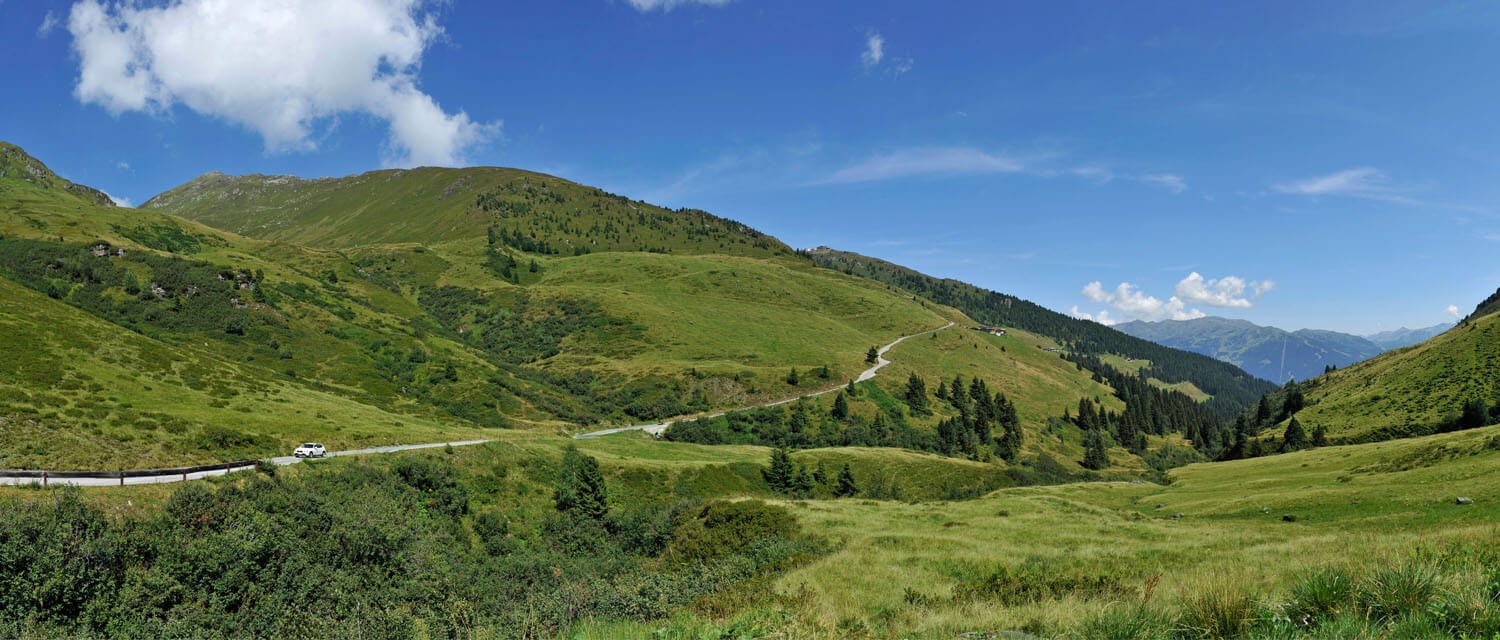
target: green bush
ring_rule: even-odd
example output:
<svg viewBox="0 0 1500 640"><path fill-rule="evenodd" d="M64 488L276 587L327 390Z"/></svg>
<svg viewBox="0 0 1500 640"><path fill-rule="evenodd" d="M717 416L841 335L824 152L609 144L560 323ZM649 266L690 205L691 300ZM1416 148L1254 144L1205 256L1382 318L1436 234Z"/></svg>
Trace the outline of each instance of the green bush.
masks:
<svg viewBox="0 0 1500 640"><path fill-rule="evenodd" d="M695 515L678 527L668 550L668 557L683 561L706 561L742 552L759 541L798 538L799 528L794 518L786 509L757 500L715 501L703 506Z"/></svg>

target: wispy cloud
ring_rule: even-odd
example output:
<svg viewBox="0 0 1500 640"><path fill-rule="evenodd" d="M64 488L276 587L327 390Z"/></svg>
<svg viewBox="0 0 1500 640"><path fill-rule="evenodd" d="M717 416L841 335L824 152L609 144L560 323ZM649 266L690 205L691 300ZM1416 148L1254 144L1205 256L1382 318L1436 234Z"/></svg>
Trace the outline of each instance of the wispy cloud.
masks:
<svg viewBox="0 0 1500 640"><path fill-rule="evenodd" d="M628 4L640 12L661 11L665 12L681 6L694 5L701 5L713 7L721 7L729 4L732 0L627 0Z"/></svg>
<svg viewBox="0 0 1500 640"><path fill-rule="evenodd" d="M940 147L902 150L873 157L836 171L819 182L823 184L844 184L896 179L926 175L945 175L950 176L965 175L1019 173L1027 170L1027 165L1023 160L1010 156L985 152L977 149L964 147Z"/></svg>
<svg viewBox="0 0 1500 640"><path fill-rule="evenodd" d="M1451 304L1445 308L1446 313L1454 317L1459 317L1460 313L1459 306Z"/></svg>
<svg viewBox="0 0 1500 640"><path fill-rule="evenodd" d="M886 47L887 43L885 38L881 33L872 30L866 34L863 47L860 53L859 58L862 67L868 71L882 70L893 78L898 77L910 71L914 65L914 60L909 56L901 56L891 57L887 55Z"/></svg>
<svg viewBox="0 0 1500 640"><path fill-rule="evenodd" d="M1272 189L1278 193L1313 196L1342 196L1361 197L1384 196L1389 195L1389 177L1377 168L1367 166L1349 169L1330 174L1273 185Z"/></svg>
<svg viewBox="0 0 1500 640"><path fill-rule="evenodd" d="M1173 193L1182 193L1188 189L1186 181L1182 176L1168 173L1163 174L1153 174L1141 176L1138 179L1143 182L1161 187Z"/></svg>
<svg viewBox="0 0 1500 640"><path fill-rule="evenodd" d="M44 38L51 34L62 22L52 10L46 12L43 20L36 30L36 36L40 38Z"/></svg>
<svg viewBox="0 0 1500 640"><path fill-rule="evenodd" d="M1146 174L1142 175L1117 173L1107 167L1095 165L1086 165L1069 169L1067 173L1082 178L1105 184L1118 180L1124 180L1133 181L1165 189L1174 194L1179 194L1187 190L1188 186L1185 178L1177 174L1169 173Z"/></svg>
<svg viewBox="0 0 1500 640"><path fill-rule="evenodd" d="M867 35L864 49L860 55L861 63L867 68L872 68L878 66L884 58L884 52L885 38L878 32L872 32Z"/></svg>

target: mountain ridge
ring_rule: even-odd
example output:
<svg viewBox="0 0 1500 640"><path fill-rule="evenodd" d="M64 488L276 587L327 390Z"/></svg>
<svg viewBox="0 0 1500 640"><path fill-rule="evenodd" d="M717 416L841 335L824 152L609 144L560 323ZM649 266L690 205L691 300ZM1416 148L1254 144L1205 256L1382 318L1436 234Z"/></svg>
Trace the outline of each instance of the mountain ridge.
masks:
<svg viewBox="0 0 1500 640"><path fill-rule="evenodd" d="M1270 380L1307 379L1321 374L1329 367L1343 367L1375 356L1384 350L1362 337L1328 330L1304 329L1289 331L1274 327L1258 325L1245 320L1210 316L1191 320L1133 321L1115 325L1120 331L1167 346L1185 349L1232 363L1259 377Z"/></svg>

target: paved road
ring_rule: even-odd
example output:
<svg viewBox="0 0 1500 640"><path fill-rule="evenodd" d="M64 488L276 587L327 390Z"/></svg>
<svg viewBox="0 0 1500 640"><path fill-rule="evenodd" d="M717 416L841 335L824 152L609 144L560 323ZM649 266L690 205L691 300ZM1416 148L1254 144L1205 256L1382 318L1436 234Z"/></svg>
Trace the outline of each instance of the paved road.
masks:
<svg viewBox="0 0 1500 640"><path fill-rule="evenodd" d="M451 446L467 446L489 442L489 440L462 441L385 446L362 449L329 452L329 456L347 456L391 453L395 452ZM215 470L203 472L185 474L179 473L166 473L137 477L124 478L123 485L157 484L200 479L212 476L224 475L232 471L226 470ZM117 478L64 478L50 477L47 485L96 486L121 486L121 480ZM0 477L0 485L11 485L40 484L41 480L34 478L14 478ZM277 465L286 465L298 463L303 460L292 456L284 456L267 459ZM233 469L233 471L243 471L251 467Z"/></svg>
<svg viewBox="0 0 1500 640"><path fill-rule="evenodd" d="M330 456L370 455L449 446L466 446L484 443L489 440L462 441L386 446L361 449L329 452ZM139 485L178 482L228 474L233 471L223 469L185 474L165 472L159 474L124 478L123 485ZM901 337L879 349L877 362L856 377L856 382L863 382L874 378L879 370L891 363L883 356L894 347L910 338L937 332L954 326L953 321L942 327ZM628 431L642 431L655 435L659 435L675 421L612 428L576 435L575 438L593 438ZM48 485L97 486L121 486L120 478L64 478L52 477L47 480ZM835 392L842 389L845 385L838 385L820 391L753 406L764 407L783 405L806 397L813 397ZM40 479L0 477L0 485L20 485L40 483ZM303 460L292 456L283 456L268 459L278 465L295 464ZM717 412L698 417L718 417L725 412ZM247 467L232 470L244 471Z"/></svg>
<svg viewBox="0 0 1500 640"><path fill-rule="evenodd" d="M878 351L877 363L860 373L856 378L855 382L863 382L874 378L879 370L891 363L884 356L890 350L907 339L936 332L952 327L956 323L950 322L942 327L901 337L882 347ZM599 437L629 431L642 431L657 436L661 435L675 420L665 422L612 428L574 435L578 439ZM814 397L842 390L845 385L838 385L816 392L752 406L748 408L777 406L793 402L802 398ZM718 412L694 417L712 418L720 416L725 412Z"/></svg>

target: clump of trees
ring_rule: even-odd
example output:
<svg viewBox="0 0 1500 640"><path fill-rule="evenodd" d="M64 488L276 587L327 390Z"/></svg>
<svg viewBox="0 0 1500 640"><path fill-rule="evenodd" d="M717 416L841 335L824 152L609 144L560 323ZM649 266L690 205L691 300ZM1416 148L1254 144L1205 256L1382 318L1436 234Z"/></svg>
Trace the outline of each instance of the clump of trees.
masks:
<svg viewBox="0 0 1500 640"><path fill-rule="evenodd" d="M784 448L773 449L768 465L761 469L762 477L773 491L790 497L807 498L819 496L850 497L858 495L860 490L849 463L844 464L836 476L830 473L825 463L821 462L811 471L804 465L793 462L790 451Z"/></svg>

